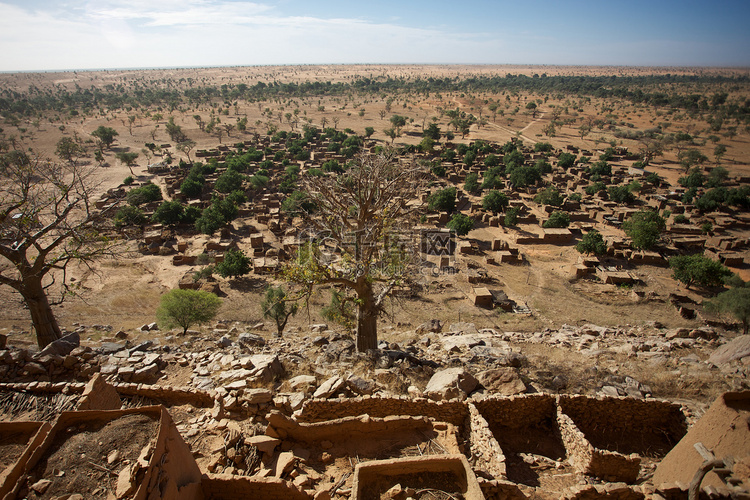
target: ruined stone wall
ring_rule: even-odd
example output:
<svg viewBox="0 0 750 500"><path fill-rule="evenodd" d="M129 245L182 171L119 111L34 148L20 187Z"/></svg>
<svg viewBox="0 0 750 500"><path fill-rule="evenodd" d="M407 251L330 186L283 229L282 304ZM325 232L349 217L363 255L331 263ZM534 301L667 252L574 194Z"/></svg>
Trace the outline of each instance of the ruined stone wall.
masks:
<svg viewBox="0 0 750 500"><path fill-rule="evenodd" d="M474 404L469 404L470 419L469 419L471 454L476 461L474 467L486 471L496 478L501 478L506 476L505 456L502 450L490 429L488 424Z"/></svg>
<svg viewBox="0 0 750 500"><path fill-rule="evenodd" d="M347 417L314 423L299 423L277 412L272 412L267 416L269 424L265 434L270 436L309 444L327 440L334 442L349 440L371 439L375 436L386 436L406 432L413 432L434 433L436 441L440 443L449 453L460 453L455 426L442 422L434 422L423 416L391 416L384 418L376 418L366 415L355 417Z"/></svg>
<svg viewBox="0 0 750 500"><path fill-rule="evenodd" d="M210 407L214 405L214 397L209 392L191 388L177 388L169 386L164 386L115 382L111 384L121 396L138 396L174 405L190 404L197 407ZM82 394L87 383L79 382L29 382L27 383L0 383L0 392L26 392L36 394L52 394L56 393L73 394Z"/></svg>
<svg viewBox="0 0 750 500"><path fill-rule="evenodd" d="M673 444L680 440L687 430L687 423L679 405L665 401L651 400L640 400L632 398L612 398L596 399L584 396L574 395L572 396L560 396L559 401L560 410L570 417L576 425L596 447L605 448L598 440L606 440L608 436L637 435L648 436L656 433L665 436Z"/></svg>
<svg viewBox="0 0 750 500"><path fill-rule="evenodd" d="M90 376L99 371L99 362L96 353L87 347L78 347L68 354L64 356L53 354L34 357L34 353L25 349L8 349L0 350L0 382L8 382L26 379L51 381L56 378L80 379L85 380Z"/></svg>
<svg viewBox="0 0 750 500"><path fill-rule="evenodd" d="M209 392L191 388L185 388L166 386L125 383L114 383L112 384L121 395L130 396L138 396L145 397L172 405L178 405L189 404L196 407L212 407L214 404L214 398Z"/></svg>
<svg viewBox="0 0 750 500"><path fill-rule="evenodd" d="M587 473L595 450L575 424L571 418L562 412L558 412L557 417L558 426L570 463L580 472Z"/></svg>
<svg viewBox="0 0 750 500"><path fill-rule="evenodd" d="M229 475L216 475L210 474L203 476L203 494L205 500L238 498L273 500L310 500L311 497L298 489L292 484L277 478L252 478Z"/></svg>
<svg viewBox="0 0 750 500"><path fill-rule="evenodd" d="M412 416L424 416L443 422L447 422L462 428L470 414L466 404L459 402L434 402L424 399L398 398L377 398L365 396L360 398L346 399L318 399L306 401L302 409L296 417L300 422L317 422L349 416L354 416L366 414L372 417L382 418L393 415Z"/></svg>
<svg viewBox="0 0 750 500"><path fill-rule="evenodd" d="M499 398L491 398L475 401L474 405L490 426L499 425L511 428L536 425L546 419L554 419L556 415L556 402L554 396L543 394L536 395L523 395Z"/></svg>

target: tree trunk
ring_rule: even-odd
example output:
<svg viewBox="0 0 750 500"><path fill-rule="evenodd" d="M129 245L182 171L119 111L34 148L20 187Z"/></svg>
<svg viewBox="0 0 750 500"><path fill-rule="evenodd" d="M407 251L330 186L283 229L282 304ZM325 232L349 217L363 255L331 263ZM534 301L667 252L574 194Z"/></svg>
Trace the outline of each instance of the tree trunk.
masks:
<svg viewBox="0 0 750 500"><path fill-rule="evenodd" d="M41 283L33 283L25 282L22 295L29 310L34 328L36 332L37 342L40 349L44 348L50 343L62 337L62 335L59 327Z"/></svg>
<svg viewBox="0 0 750 500"><path fill-rule="evenodd" d="M360 301L357 312L357 325L356 348L358 352L364 352L377 349L377 309L375 305L375 300L371 286L366 284L358 290L358 298Z"/></svg>
<svg viewBox="0 0 750 500"><path fill-rule="evenodd" d="M362 307L358 308L357 325L356 347L358 352L364 352L377 349L377 315L373 312L364 311Z"/></svg>

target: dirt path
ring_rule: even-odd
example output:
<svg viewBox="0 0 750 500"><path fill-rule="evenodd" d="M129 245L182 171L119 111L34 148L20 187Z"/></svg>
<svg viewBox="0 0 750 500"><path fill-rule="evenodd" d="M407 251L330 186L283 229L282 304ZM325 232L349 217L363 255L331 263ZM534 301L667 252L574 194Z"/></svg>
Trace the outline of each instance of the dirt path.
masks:
<svg viewBox="0 0 750 500"><path fill-rule="evenodd" d="M537 140L527 136L522 133L541 119L544 113L540 113L539 118L533 120L523 128L517 131L513 130L508 127L503 126L493 122L488 122L487 126L488 125L492 125L495 129L509 133L511 136L515 136L519 137L523 140L532 143L538 142Z"/></svg>

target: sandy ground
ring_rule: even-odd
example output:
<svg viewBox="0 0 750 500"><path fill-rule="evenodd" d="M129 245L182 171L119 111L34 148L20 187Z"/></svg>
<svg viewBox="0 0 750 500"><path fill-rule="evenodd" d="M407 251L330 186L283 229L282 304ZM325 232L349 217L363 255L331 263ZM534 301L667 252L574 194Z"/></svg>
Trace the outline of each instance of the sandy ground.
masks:
<svg viewBox="0 0 750 500"><path fill-rule="evenodd" d="M197 142L197 149L217 146L218 138L200 130L193 115L200 115L205 122L215 115L230 125L241 117L249 118L246 135L234 130L220 141L228 145L249 138L252 132L265 134L270 123L282 130L299 129L305 122L363 133L366 126L375 128L374 139L390 142L383 132L393 114L405 115L409 121L397 143L418 143L422 137L405 135L435 121L444 133L451 128L441 110L458 108L489 119L481 129L474 125L466 138L456 137L455 143L483 139L503 143L519 135L526 144L544 140L559 148L571 145L594 151L612 140L635 151L642 146L639 142L615 139L607 128L595 129L582 139L577 128L586 121L607 116L638 131L666 123L669 131L685 130L704 140L708 134L705 121L694 120L682 113L644 107L621 101L606 102L563 95L504 95L444 93L426 97L405 94L311 97L254 103L241 101L213 107L205 104L169 109L108 110L74 117L52 113L37 120L26 120L16 127L3 124L4 135L53 159L56 142L65 135L91 141L90 133L100 125L116 128L119 134L113 148L104 155L108 166L99 169L102 190L119 184L131 172L113 157L119 151L139 152L138 165L134 170L140 180L147 180L146 165L162 158L147 154L145 143L169 144L164 124L170 115L189 137ZM634 323L657 320L672 326L685 323L670 306L660 302L645 304L618 300L614 291L607 300L568 282L567 266L578 257L573 247L539 246L524 252L531 266L516 267L505 265L489 269L494 279L503 284L510 294L529 303L536 313L530 318L486 312L473 307L467 299L468 283L460 280L440 284L417 303L392 304L392 317L382 321L395 329L436 316L448 321L470 319L484 326L528 330L556 324L593 321L602 324ZM518 66L397 66L357 65L345 66L264 67L163 70L0 74L0 89L59 88L147 85L185 87L191 83L213 85L278 81L350 81L356 76L426 77L505 74L594 75L694 74L748 74L746 69L726 69ZM80 294L55 310L60 322L68 328L77 323L111 324L114 328L133 328L153 320L160 294L174 287L186 269L171 266L169 257L137 257L100 263L98 275L73 271L75 279L87 278ZM260 320L259 296L267 280L261 278L245 284L221 284L227 295L221 318L246 323ZM733 174L750 174L747 161L750 151L750 135L739 127L735 138L720 140L728 149L721 163ZM0 288L0 328L28 332L31 324L20 300L6 288ZM644 272L645 287L662 295L675 287L666 269ZM674 184L683 173L676 161L675 149L657 159L657 172ZM321 321L316 307L328 300L327 292L315 298L310 309L292 320L293 325ZM553 138L542 133L557 107L566 110L560 115L572 123L559 127ZM492 117L486 102L499 101L506 115ZM536 119L526 112L525 105L533 100L539 101ZM713 143L698 146L714 165ZM732 99L745 96L746 89L728 89ZM477 229L470 237L485 238L491 229ZM285 115L297 109L298 123L291 123ZM129 115L137 116L131 130L127 124ZM185 156L171 148L176 159Z"/></svg>

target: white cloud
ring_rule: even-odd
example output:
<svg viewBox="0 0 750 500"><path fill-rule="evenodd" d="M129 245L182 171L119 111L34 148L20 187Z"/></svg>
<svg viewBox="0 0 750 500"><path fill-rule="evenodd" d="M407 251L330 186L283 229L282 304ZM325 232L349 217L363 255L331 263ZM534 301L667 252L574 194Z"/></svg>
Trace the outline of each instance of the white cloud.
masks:
<svg viewBox="0 0 750 500"><path fill-rule="evenodd" d="M156 27L160 26L195 25L215 25L252 23L259 14L269 11L272 7L252 2L222 2L197 0L179 1L169 0L155 3L140 0L135 2L90 2L86 8L86 14L94 19L105 18L114 18L132 20L143 20L143 26Z"/></svg>
<svg viewBox="0 0 750 500"><path fill-rule="evenodd" d="M199 0L132 1L127 3L105 0L80 4L55 12L35 11L0 3L0 48L5 55L0 64L0 70L23 70L122 67L246 65L261 64L392 62L490 62L497 61L504 44L495 34L453 34L437 29L412 28L390 23L373 23L359 19L306 17L277 15L272 7L258 3Z"/></svg>

